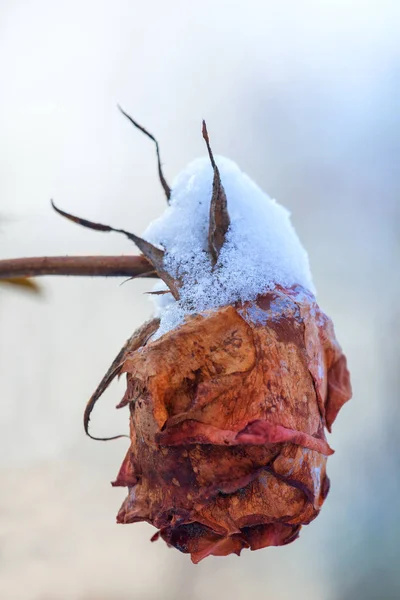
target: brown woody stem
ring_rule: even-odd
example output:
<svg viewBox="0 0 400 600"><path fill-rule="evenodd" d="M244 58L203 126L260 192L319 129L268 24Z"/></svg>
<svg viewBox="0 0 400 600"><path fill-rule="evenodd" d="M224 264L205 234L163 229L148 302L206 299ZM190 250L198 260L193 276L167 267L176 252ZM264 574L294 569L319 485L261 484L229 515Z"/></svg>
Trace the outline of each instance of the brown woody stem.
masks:
<svg viewBox="0 0 400 600"><path fill-rule="evenodd" d="M0 279L15 277L32 277L48 275L110 277L157 277L153 265L143 256L59 256L57 257L34 257L0 260Z"/></svg>

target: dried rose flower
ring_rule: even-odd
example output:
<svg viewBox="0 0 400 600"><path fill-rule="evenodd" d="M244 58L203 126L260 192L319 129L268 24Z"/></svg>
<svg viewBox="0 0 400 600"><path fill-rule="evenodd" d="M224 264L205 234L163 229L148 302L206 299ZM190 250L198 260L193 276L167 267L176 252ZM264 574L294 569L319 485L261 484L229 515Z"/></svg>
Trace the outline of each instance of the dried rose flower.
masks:
<svg viewBox="0 0 400 600"><path fill-rule="evenodd" d="M287 290L276 289L250 302L240 303L191 317L179 328L127 355L121 368L128 376L128 389L120 406L130 405L131 445L114 485L127 486L130 491L117 516L120 523L147 521L159 529L159 535L169 544L191 555L194 563L209 555L239 554L242 548L258 549L266 546L287 544L297 538L302 524L307 524L317 516L329 490L329 480L326 474L326 459L332 452L325 438L324 425L330 428L340 408L350 395L349 380L345 359L335 339L331 322L320 310L311 295L301 288Z"/></svg>
<svg viewBox="0 0 400 600"><path fill-rule="evenodd" d="M165 221L156 223L146 233L146 240L128 232L83 220L56 209L63 215L83 225L103 231L120 231L134 241L148 261L146 275L154 274L164 281L166 289L155 292L161 300L160 316L147 323L128 340L88 404L85 414L86 432L94 403L116 375L127 373L127 390L119 407L130 407L130 446L114 485L128 487L128 494L118 514L118 523L147 521L159 529L152 539L162 538L170 545L190 555L195 563L210 555L240 554L243 548L257 549L289 543L298 537L301 526L316 518L330 489L325 464L332 451L325 437L343 404L352 396L345 358L336 340L331 322L315 302L307 257L289 221L286 211L267 197L231 163L217 160L226 175L224 185L210 147L205 124L203 130L213 174L211 205L204 196L203 182L192 168L183 187L178 182L172 193L162 174L157 144L159 175L170 205Z"/></svg>

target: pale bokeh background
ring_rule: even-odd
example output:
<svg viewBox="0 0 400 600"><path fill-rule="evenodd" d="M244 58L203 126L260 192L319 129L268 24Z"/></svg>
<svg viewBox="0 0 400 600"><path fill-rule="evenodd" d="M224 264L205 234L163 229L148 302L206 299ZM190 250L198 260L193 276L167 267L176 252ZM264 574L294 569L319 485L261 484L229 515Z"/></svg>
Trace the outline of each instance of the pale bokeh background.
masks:
<svg viewBox="0 0 400 600"><path fill-rule="evenodd" d="M117 102L159 137L167 179L204 151L200 120L206 117L214 151L232 158L271 195L291 209L295 226L308 250L321 305L334 320L338 336L348 356L353 378L354 398L341 412L330 440L337 453L328 462L333 487L323 511L294 545L226 558L211 558L194 567L187 556L148 541L154 530L148 525L117 526L114 519L125 492L110 486L124 454L127 441L99 444L84 437L81 423L83 406L127 336L151 313L146 282L128 282L120 288L119 281L43 279L44 299L34 299L2 289L0 300L0 599L8 600L198 600L261 598L309 600L392 600L400 598L397 538L400 532L398 511L400 446L399 441L399 197L400 3L396 0L302 0L104 1L0 0L0 256L133 252L126 238L83 230L57 217L48 204L51 197L67 210L140 233L163 209L165 201L156 174L154 147L116 111ZM111 434L127 429L127 413L113 408L123 393L123 381L109 389L93 419L93 432Z"/></svg>

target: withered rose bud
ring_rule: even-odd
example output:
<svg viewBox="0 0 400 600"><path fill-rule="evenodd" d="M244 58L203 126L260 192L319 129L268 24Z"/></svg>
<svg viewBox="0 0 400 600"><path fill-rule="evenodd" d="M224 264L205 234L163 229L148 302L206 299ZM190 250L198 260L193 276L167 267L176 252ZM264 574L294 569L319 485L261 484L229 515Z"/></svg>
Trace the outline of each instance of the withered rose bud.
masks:
<svg viewBox="0 0 400 600"><path fill-rule="evenodd" d="M239 303L191 317L177 329L127 355L121 370L127 373L128 389L120 406L130 405L131 445L114 485L127 486L129 491L118 515L119 523L147 521L159 529L158 534L169 544L190 555L195 563L210 555L239 554L243 548L258 549L267 546L286 544L296 539L303 524L307 524L317 516L329 490L325 461L332 452L325 438L324 427L329 430L341 406L351 397L346 361L335 338L331 321L321 312L312 295L299 287L293 289L278 288L250 302Z"/></svg>
<svg viewBox="0 0 400 600"><path fill-rule="evenodd" d="M164 281L164 289L158 289L159 317L146 324L128 340L90 400L83 419L87 433L91 411L103 391L117 374L127 373L127 390L120 406L130 407L130 446L114 485L128 487L128 494L117 516L120 523L147 521L159 529L152 539L162 538L170 545L190 555L195 563L210 555L240 554L243 548L257 549L287 544L297 538L301 527L316 518L330 489L325 464L332 451L325 437L343 404L352 396L345 358L335 338L332 323L318 307L306 254L290 222L287 211L263 193L234 163L221 158L215 162L204 123L202 129L210 160L194 161L170 189L162 173L158 145L152 135L128 118L156 143L160 179L170 206L163 217L151 225L142 238L123 230L81 219L57 209L64 216L94 230L122 232L142 250L141 276L155 276Z"/></svg>

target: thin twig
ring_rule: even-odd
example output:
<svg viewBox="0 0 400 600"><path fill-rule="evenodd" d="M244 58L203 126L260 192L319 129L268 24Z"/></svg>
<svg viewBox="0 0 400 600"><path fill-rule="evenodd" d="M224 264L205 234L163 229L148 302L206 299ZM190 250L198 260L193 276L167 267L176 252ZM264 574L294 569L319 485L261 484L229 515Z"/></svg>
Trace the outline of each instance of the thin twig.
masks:
<svg viewBox="0 0 400 600"><path fill-rule="evenodd" d="M0 260L0 279L16 277L32 277L48 275L107 277L158 277L149 261L143 256L58 256L54 257L31 257L12 259Z"/></svg>

